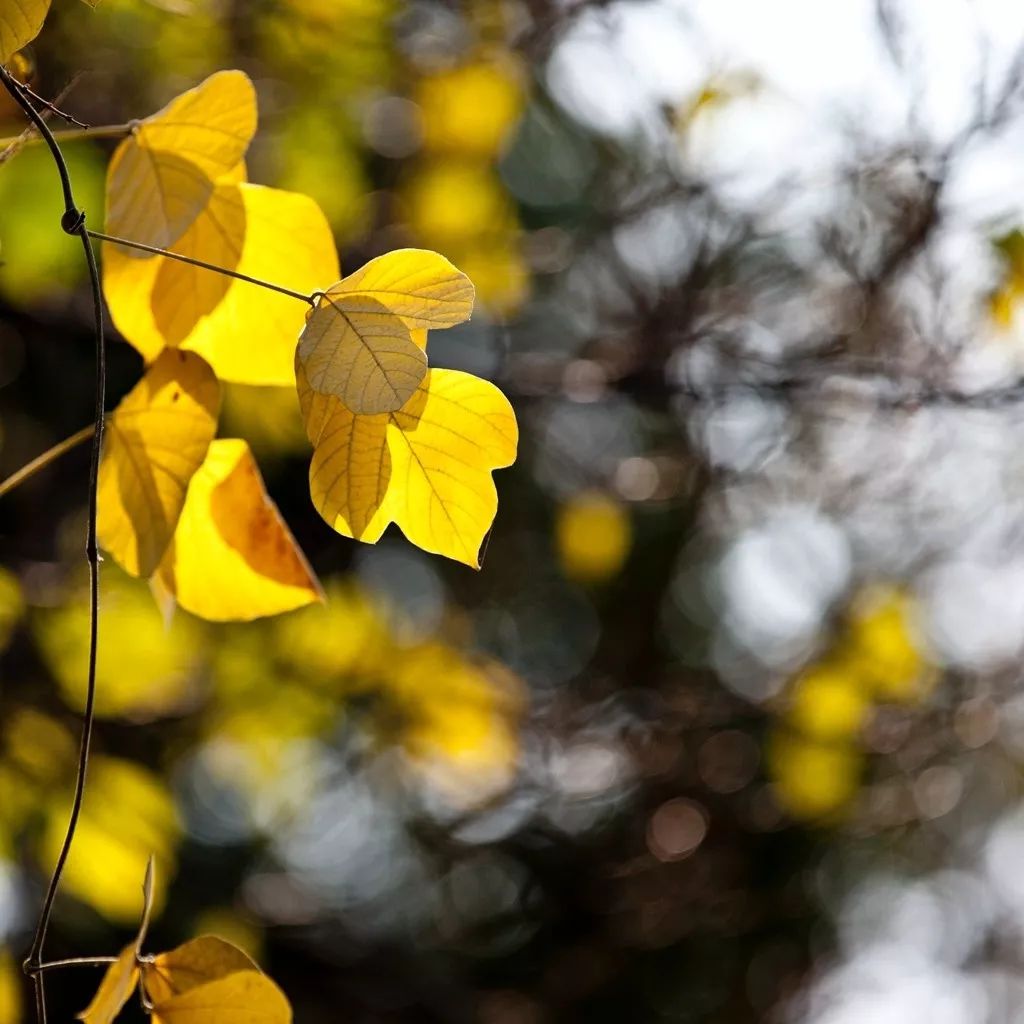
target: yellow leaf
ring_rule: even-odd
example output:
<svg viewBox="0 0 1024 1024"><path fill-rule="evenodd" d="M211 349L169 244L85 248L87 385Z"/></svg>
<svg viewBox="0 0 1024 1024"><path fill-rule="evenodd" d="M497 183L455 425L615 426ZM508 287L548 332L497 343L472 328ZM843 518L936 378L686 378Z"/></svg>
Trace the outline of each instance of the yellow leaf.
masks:
<svg viewBox="0 0 1024 1024"><path fill-rule="evenodd" d="M139 972L136 960L136 946L134 942L122 950L116 961L109 966L92 1001L87 1008L78 1015L78 1019L88 1024L109 1024L115 1019L130 997L137 983Z"/></svg>
<svg viewBox="0 0 1024 1024"><path fill-rule="evenodd" d="M193 350L209 362L220 379L253 385L292 385L295 340L304 327L308 306L295 298L161 256L140 260L128 256L126 248L105 242L103 249L104 292L116 327L146 359L153 359L167 345ZM308 294L340 273L331 228L317 204L305 195L221 179L205 209L173 247L176 252Z"/></svg>
<svg viewBox="0 0 1024 1024"><path fill-rule="evenodd" d="M109 418L99 480L99 538L101 546L130 574L148 576L156 569L170 541L183 506L189 481L202 462L215 432L220 389L210 368L198 355L170 349L161 354Z"/></svg>
<svg viewBox="0 0 1024 1024"><path fill-rule="evenodd" d="M363 301L368 300L365 310L372 313L379 302L398 315L409 328L433 329L452 326L469 319L473 311L474 287L469 278L441 255L430 250L404 249L393 251L374 259L330 288L326 294L336 299L348 313L363 311Z"/></svg>
<svg viewBox="0 0 1024 1024"><path fill-rule="evenodd" d="M50 0L0 0L0 63L6 64L16 52L34 39L40 31L50 6Z"/></svg>
<svg viewBox="0 0 1024 1024"><path fill-rule="evenodd" d="M289 1024L292 1018L290 1005L280 989L266 976L254 970L236 972L208 983L202 984L154 1004L152 1015L153 1024Z"/></svg>
<svg viewBox="0 0 1024 1024"><path fill-rule="evenodd" d="M115 151L108 168L106 229L109 233L163 248L171 247L185 232L211 199L217 179L233 170L243 158L257 126L256 97L251 81L242 71L223 71L210 76L200 85L180 95L160 111L139 123L132 136L124 140ZM134 258L150 258L136 252Z"/></svg>
<svg viewBox="0 0 1024 1024"><path fill-rule="evenodd" d="M370 296L359 296L354 309L349 307L345 297L327 292L319 299L300 336L297 357L310 387L324 395L337 396L352 412L367 415L395 411L412 397L427 371L427 356L411 337L409 327L383 304Z"/></svg>
<svg viewBox="0 0 1024 1024"><path fill-rule="evenodd" d="M157 580L187 611L213 621L246 620L291 610L321 599L319 584L265 488L257 466L245 440L223 439L212 441L202 467L193 475L174 537L157 571Z"/></svg>
<svg viewBox="0 0 1024 1024"><path fill-rule="evenodd" d="M150 1001L156 1005L197 987L241 971L259 972L259 968L246 953L217 936L205 935L189 941L169 952L157 955L143 967L143 984Z"/></svg>
<svg viewBox="0 0 1024 1024"><path fill-rule="evenodd" d="M373 544L390 521L398 524L412 544L478 568L480 547L497 511L497 496L490 471L510 465L515 460L518 430L513 410L504 395L490 383L455 370L429 370L413 398L399 411L373 416L356 416L337 399L312 391L297 360L297 384L304 420L314 451L310 472L311 497L320 514L338 532Z"/></svg>

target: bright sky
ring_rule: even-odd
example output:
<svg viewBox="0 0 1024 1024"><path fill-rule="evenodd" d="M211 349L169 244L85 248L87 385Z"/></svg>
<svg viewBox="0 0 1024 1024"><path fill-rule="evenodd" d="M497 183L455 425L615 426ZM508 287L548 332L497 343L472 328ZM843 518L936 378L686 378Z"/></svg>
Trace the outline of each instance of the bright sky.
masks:
<svg viewBox="0 0 1024 1024"><path fill-rule="evenodd" d="M876 29L874 0L626 0L582 18L553 56L548 75L554 92L577 117L611 135L627 134L658 122L658 104L686 101L715 74L753 70L767 86L758 99L739 103L704 130L704 153L712 171L736 174L739 194L753 198L773 181L795 173L804 179L822 173L845 146L837 127L861 124L880 137L903 138L912 108L929 134L945 140L970 117L977 84L983 69L990 90L1000 82L1017 48L1024 43L1024 5L1017 0L895 0L907 26L909 75L902 80L882 50ZM1009 192L1024 194L1024 143L1011 138L974 163L957 188L964 202L984 204L986 213L1002 212Z"/></svg>

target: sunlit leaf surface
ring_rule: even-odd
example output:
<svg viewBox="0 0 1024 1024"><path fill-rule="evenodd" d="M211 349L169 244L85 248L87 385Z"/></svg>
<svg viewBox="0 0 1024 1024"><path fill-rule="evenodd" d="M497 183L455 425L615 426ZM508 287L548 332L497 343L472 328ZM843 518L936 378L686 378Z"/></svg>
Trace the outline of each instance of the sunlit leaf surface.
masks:
<svg viewBox="0 0 1024 1024"><path fill-rule="evenodd" d="M170 541L185 501L189 480L202 463L215 432L220 390L210 367L194 353L170 350L161 355L109 418L99 482L99 538L101 546L132 575L148 576L156 569Z"/></svg>
<svg viewBox="0 0 1024 1024"><path fill-rule="evenodd" d="M205 935L189 941L171 951L157 955L144 967L143 984L152 1003L163 1003L174 997L197 987L241 971L259 972L259 968L247 954L222 938L212 935Z"/></svg>
<svg viewBox="0 0 1024 1024"><path fill-rule="evenodd" d="M430 370L413 398L400 411L368 417L355 416L336 398L317 394L309 387L301 366L297 366L298 389L308 435L315 449L310 471L311 496L322 517L339 532L371 543L378 539L389 522L396 522L411 542L424 549L478 567L480 547L497 511L497 495L490 472L514 462L519 432L511 406L495 385L455 370Z"/></svg>
<svg viewBox="0 0 1024 1024"><path fill-rule="evenodd" d="M248 619L288 611L320 599L319 584L268 494L247 444L243 440L221 439L211 443L204 463L192 478L174 537L157 571L157 580L181 607L201 617L218 621Z"/></svg>
<svg viewBox="0 0 1024 1024"><path fill-rule="evenodd" d="M139 972L136 960L136 945L132 943L123 949L114 963L109 966L92 1001L86 1009L77 1017L87 1024L109 1024L115 1019L130 997L138 980Z"/></svg>
<svg viewBox="0 0 1024 1024"><path fill-rule="evenodd" d="M217 179L233 170L243 158L256 128L256 97L250 79L241 71L220 71L199 85L179 96L160 111L140 122L130 138L124 140L114 153L108 170L106 232L162 248L171 247L187 230L211 198ZM133 258L152 258L136 252Z"/></svg>
<svg viewBox="0 0 1024 1024"><path fill-rule="evenodd" d="M34 39L40 31L50 7L50 0L0 0L0 63L6 64L16 52Z"/></svg>
<svg viewBox="0 0 1024 1024"><path fill-rule="evenodd" d="M301 300L160 256L138 261L122 246L103 244L104 292L116 327L147 359L154 359L164 346L176 346L196 352L209 362L220 379L259 385L290 385L294 382L293 363L296 338L304 327L309 306ZM221 180L213 192L207 205L172 249L177 252L306 294L339 275L337 255L329 226L315 201L303 195L251 184Z"/></svg>

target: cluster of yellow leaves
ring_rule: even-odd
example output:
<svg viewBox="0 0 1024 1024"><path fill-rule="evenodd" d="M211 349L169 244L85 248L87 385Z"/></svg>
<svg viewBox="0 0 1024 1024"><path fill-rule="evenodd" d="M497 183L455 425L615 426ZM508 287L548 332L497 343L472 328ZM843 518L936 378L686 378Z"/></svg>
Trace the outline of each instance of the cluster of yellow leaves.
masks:
<svg viewBox="0 0 1024 1024"><path fill-rule="evenodd" d="M780 801L792 814L810 819L831 816L843 808L857 792L864 756L858 739L875 705L882 702L914 702L925 695L936 674L922 650L913 627L914 606L909 597L898 589L880 586L867 588L855 597L841 635L826 656L803 670L790 685L785 717L769 741L769 766Z"/></svg>
<svg viewBox="0 0 1024 1024"><path fill-rule="evenodd" d="M215 440L222 380L251 385L296 384L307 435L315 450L310 475L313 502L328 523L344 535L374 543L393 521L420 547L475 565L498 504L490 471L514 461L518 429L509 403L493 385L457 371L427 370L426 331L463 322L472 312L474 289L468 278L437 253L404 249L381 256L340 281L336 249L324 216L309 197L246 183L244 159L257 119L254 89L242 72L220 72L139 123L110 160L107 187L107 231L278 285L295 294L281 294L189 264L110 243L104 245L104 291L116 326L150 363L144 378L111 415L100 476L100 543L129 573L151 579L159 600L214 620L245 619L287 611L320 598L319 585L265 491L252 454L243 440ZM311 295L308 313L294 295Z"/></svg>
<svg viewBox="0 0 1024 1024"><path fill-rule="evenodd" d="M140 939L126 947L108 969L91 1003L78 1017L87 1024L110 1024L119 1014L137 986L141 984L145 1005L149 1008L154 1024L218 1024L228 1021L244 1024L288 1024L291 1020L291 1009L283 993L242 950L218 937L207 935L192 940L166 953L150 956L141 954Z"/></svg>

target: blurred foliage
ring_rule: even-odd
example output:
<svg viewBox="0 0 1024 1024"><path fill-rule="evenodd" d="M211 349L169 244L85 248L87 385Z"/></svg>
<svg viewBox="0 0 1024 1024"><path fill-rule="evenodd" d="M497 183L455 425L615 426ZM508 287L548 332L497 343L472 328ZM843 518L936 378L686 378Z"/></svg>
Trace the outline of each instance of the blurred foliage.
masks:
<svg viewBox="0 0 1024 1024"><path fill-rule="evenodd" d="M168 622L145 585L103 565L98 732L84 822L51 932L52 957L117 952L135 931L145 857L157 854L160 903L154 949L213 930L260 957L304 1021L589 1022L1017 1021L1024 1012L1020 866L1024 760L1020 301L1024 285L1019 156L1024 27L1010 10L957 23L959 2L919 10L903 0L867 5L677 5L664 1L106 0L60 4L21 67L36 89L96 126L148 113L219 68L242 67L257 85L261 125L245 160L250 180L309 193L325 210L347 270L406 244L436 248L476 282L480 300L472 321L431 338L431 362L493 379L512 399L523 433L521 461L500 480L502 506L479 573L430 560L392 531L373 549L338 538L308 506L309 447L291 388L225 384L222 435L248 441L272 496L324 584L326 602L257 623L213 625L178 609ZM17 972L67 809L76 755L87 627L81 566L87 460L79 450L0 501L0 1024L18 1020L25 987ZM90 310L75 245L52 226L58 187L40 146L20 144L0 161L0 473L9 473L89 421ZM101 174L114 142L97 139L66 144L83 206L101 208ZM52 988L55 1020L86 1006L95 980L68 971ZM111 409L140 376L138 356L113 344ZM4 136L19 138L22 122L3 104Z"/></svg>

